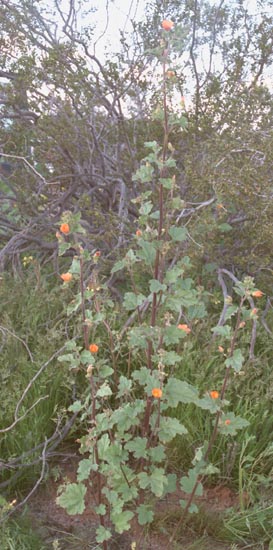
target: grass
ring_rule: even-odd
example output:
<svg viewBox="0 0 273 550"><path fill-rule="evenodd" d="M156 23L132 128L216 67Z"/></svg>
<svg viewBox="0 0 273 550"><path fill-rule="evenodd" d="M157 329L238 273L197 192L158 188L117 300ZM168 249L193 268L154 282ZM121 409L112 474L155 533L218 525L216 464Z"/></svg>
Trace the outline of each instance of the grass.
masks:
<svg viewBox="0 0 273 550"><path fill-rule="evenodd" d="M11 520L4 524L0 525L0 532L1 550L47 550L43 543L41 539L33 529L29 522L25 518L21 518L18 520Z"/></svg>
<svg viewBox="0 0 273 550"><path fill-rule="evenodd" d="M0 415L0 428L7 428L14 420L14 414L16 406L25 389L42 365L63 345L65 336L62 321L65 311L65 297L55 285L51 286L46 279L38 288L32 275L20 281L3 277L0 287L0 310L2 343L0 400L2 407ZM55 360L50 362L32 385L22 402L18 412L18 417L22 416L34 403L38 402L22 421L18 422L14 428L1 435L0 452L2 460L7 460L18 457L51 436L55 429L57 416L61 415L65 416L66 405L70 402L73 384L73 380L67 369ZM16 477L16 493L20 488L20 483L23 489L35 480L42 466L31 466L32 461L42 452L37 451L23 459L25 467L21 469L20 475ZM1 481L8 481L17 472L7 469ZM10 485L14 497L15 486Z"/></svg>

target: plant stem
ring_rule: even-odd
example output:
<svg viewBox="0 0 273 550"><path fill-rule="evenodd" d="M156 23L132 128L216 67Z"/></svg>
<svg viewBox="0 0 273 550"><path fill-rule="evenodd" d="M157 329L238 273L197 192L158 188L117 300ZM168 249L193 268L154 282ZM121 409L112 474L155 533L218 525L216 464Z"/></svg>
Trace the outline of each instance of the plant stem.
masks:
<svg viewBox="0 0 273 550"><path fill-rule="evenodd" d="M166 42L164 50L162 67L163 69L163 85L162 89L163 97L164 125L164 131L162 155L162 166L160 170L160 178L166 177L166 170L165 163L167 155L168 139L169 135L168 120L167 98L166 87L166 59L168 52L168 46ZM159 185L159 217L157 233L157 239L160 240L163 231L164 219L164 205L163 186L161 182ZM152 400L151 396L147 396L146 401L146 406L143 425L143 436L148 435L150 422L150 417L152 409ZM153 278L161 282L162 276L162 268L160 260L162 255L161 251L157 247L154 268ZM155 328L158 308L158 296L155 292L153 293L152 302L150 326ZM147 364L149 371L153 370L152 360L153 348L152 340L148 340L146 353L147 359Z"/></svg>
<svg viewBox="0 0 273 550"><path fill-rule="evenodd" d="M82 321L84 340L84 345L86 350L90 349L89 348L89 329L86 323L86 317L85 300L84 289L83 268L84 264L82 255L80 252L80 283L81 303ZM92 372L89 379L90 383L91 393L91 417L92 425L95 426L96 420L96 388ZM98 468L96 479L97 477L98 497L98 503L99 505L103 503L102 492L102 476ZM100 461L98 453L97 440L95 440L94 447L95 461L99 468ZM105 527L105 517L99 514L99 519L101 527ZM103 541L103 550L108 550L108 545L107 541Z"/></svg>

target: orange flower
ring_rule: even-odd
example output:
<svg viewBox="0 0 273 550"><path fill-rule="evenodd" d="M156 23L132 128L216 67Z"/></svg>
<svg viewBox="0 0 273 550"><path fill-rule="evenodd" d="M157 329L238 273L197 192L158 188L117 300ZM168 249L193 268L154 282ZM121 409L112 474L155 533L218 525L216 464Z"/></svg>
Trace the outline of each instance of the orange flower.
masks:
<svg viewBox="0 0 273 550"><path fill-rule="evenodd" d="M91 345L90 343L89 349L91 353L97 353L99 349L99 348L96 344L92 343Z"/></svg>
<svg viewBox="0 0 273 550"><path fill-rule="evenodd" d="M213 399L218 399L219 397L219 392L217 391L210 391L210 397Z"/></svg>
<svg viewBox="0 0 273 550"><path fill-rule="evenodd" d="M60 275L61 279L65 282L70 282L72 279L72 274L68 272L66 273L64 273Z"/></svg>
<svg viewBox="0 0 273 550"><path fill-rule="evenodd" d="M62 225L61 223L60 230L61 232L65 234L68 234L70 232L70 228L68 223L63 223Z"/></svg>
<svg viewBox="0 0 273 550"><path fill-rule="evenodd" d="M262 297L264 294L261 290L257 290L253 292L252 291L252 296L258 298Z"/></svg>
<svg viewBox="0 0 273 550"><path fill-rule="evenodd" d="M162 397L162 390L159 388L153 388L151 393L154 398L159 399Z"/></svg>
<svg viewBox="0 0 273 550"><path fill-rule="evenodd" d="M226 419L224 423L226 424L224 425L228 425L227 426L231 424L231 420L230 419Z"/></svg>
<svg viewBox="0 0 273 550"><path fill-rule="evenodd" d="M139 237L143 236L142 235L142 232L139 228L136 232L136 236Z"/></svg>
<svg viewBox="0 0 273 550"><path fill-rule="evenodd" d="M101 255L101 250L100 252L99 250L95 252L94 257L100 257Z"/></svg>
<svg viewBox="0 0 273 550"><path fill-rule="evenodd" d="M170 31L174 26L174 22L173 22L170 20L163 20L162 23L162 28L167 31Z"/></svg>
<svg viewBox="0 0 273 550"><path fill-rule="evenodd" d="M218 350L221 354L222 353L224 352L224 348L220 345L218 346Z"/></svg>
<svg viewBox="0 0 273 550"><path fill-rule="evenodd" d="M179 329L187 333L188 335L191 331L191 330L188 326L187 324L180 324L176 327Z"/></svg>

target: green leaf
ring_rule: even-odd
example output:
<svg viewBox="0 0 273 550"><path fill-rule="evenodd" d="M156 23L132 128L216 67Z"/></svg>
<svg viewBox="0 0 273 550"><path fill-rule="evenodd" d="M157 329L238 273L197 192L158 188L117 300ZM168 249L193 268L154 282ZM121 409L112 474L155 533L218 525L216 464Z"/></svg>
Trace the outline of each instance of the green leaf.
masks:
<svg viewBox="0 0 273 550"><path fill-rule="evenodd" d="M57 359L59 362L70 362L70 363L74 361L75 359L75 358L74 354L70 353L66 354L64 354L59 356Z"/></svg>
<svg viewBox="0 0 273 550"><path fill-rule="evenodd" d="M131 390L132 386L132 380L129 379L122 375L121 375L119 380L118 391L116 397L119 398L129 394Z"/></svg>
<svg viewBox="0 0 273 550"><path fill-rule="evenodd" d="M156 495L154 496L160 497L162 496L164 492L164 488L167 486L168 482L167 478L165 474L165 470L162 468L156 468L152 473L150 477L150 481L151 491Z"/></svg>
<svg viewBox="0 0 273 550"><path fill-rule="evenodd" d="M126 260L124 258L123 260L117 261L114 265L111 270L111 273L114 273L125 268L126 264Z"/></svg>
<svg viewBox="0 0 273 550"><path fill-rule="evenodd" d="M195 469L190 469L187 476L183 476L180 481L181 489L188 494L192 494L191 493L198 479L198 474ZM202 496L203 492L203 487L201 483L199 481L195 494L197 496Z"/></svg>
<svg viewBox="0 0 273 550"><path fill-rule="evenodd" d="M65 345L66 350L69 351L75 351L77 349L77 345L74 339L70 340L68 340Z"/></svg>
<svg viewBox="0 0 273 550"><path fill-rule="evenodd" d="M138 518L138 522L140 525L144 525L152 522L154 517L154 513L150 506L148 505L142 504L137 508Z"/></svg>
<svg viewBox="0 0 273 550"><path fill-rule="evenodd" d="M204 410L208 410L213 414L220 410L221 406L221 400L220 403L218 399L213 399L209 396L211 395L206 395L206 396L198 400L198 406Z"/></svg>
<svg viewBox="0 0 273 550"><path fill-rule="evenodd" d="M241 369L243 364L244 358L240 349L236 349L233 354L232 357L228 357L225 361L225 365L234 369L234 371L238 373Z"/></svg>
<svg viewBox="0 0 273 550"><path fill-rule="evenodd" d="M187 316L190 321L191 321L194 319L204 319L202 318L206 317L207 313L205 305L202 303L198 303L200 304L189 306L187 313Z"/></svg>
<svg viewBox="0 0 273 550"><path fill-rule="evenodd" d="M210 463L200 468L199 471L200 474L208 476L209 475L213 475L218 474L220 473L220 469L213 465L213 464Z"/></svg>
<svg viewBox="0 0 273 550"><path fill-rule="evenodd" d="M160 217L160 211L158 210L156 210L150 214L150 218L154 220L158 220Z"/></svg>
<svg viewBox="0 0 273 550"><path fill-rule="evenodd" d="M142 368L132 373L132 377L137 381L138 381L140 385L145 386L145 391L150 394L150 393L154 387L158 387L159 381L158 376L158 372L152 371L152 372L146 367L140 367Z"/></svg>
<svg viewBox="0 0 273 550"><path fill-rule="evenodd" d="M162 463L162 461L166 459L165 445L157 445L156 447L152 447L148 449L148 455L151 459L154 464L158 463Z"/></svg>
<svg viewBox="0 0 273 550"><path fill-rule="evenodd" d="M137 261L137 258L134 251L135 250L129 249L127 253L126 254L125 259L126 261L126 265L128 265L128 263L133 264Z"/></svg>
<svg viewBox="0 0 273 550"><path fill-rule="evenodd" d="M159 178L159 181L165 189L172 189L174 185L174 182L172 178Z"/></svg>
<svg viewBox="0 0 273 550"><path fill-rule="evenodd" d="M112 415L112 419L113 425L117 424L119 432L123 438L125 432L131 428L131 426L138 426L140 421L139 420L138 415L143 413L145 406L144 400L135 400L133 404L127 404L120 408L115 410Z"/></svg>
<svg viewBox="0 0 273 550"><path fill-rule="evenodd" d="M146 458L147 456L147 438L136 437L132 440L126 443L124 448L129 451L133 453L136 459L141 458Z"/></svg>
<svg viewBox="0 0 273 550"><path fill-rule="evenodd" d="M163 468L155 468L150 476L146 472L142 472L138 474L139 482L139 486L144 489L150 486L151 490L155 496L160 497L164 494L164 488L168 485L168 480L166 476Z"/></svg>
<svg viewBox="0 0 273 550"><path fill-rule="evenodd" d="M176 242L182 242L186 240L187 236L187 230L185 227L181 227L171 226L168 231L171 238Z"/></svg>
<svg viewBox="0 0 273 550"><path fill-rule="evenodd" d="M90 471L93 469L94 463L92 459L82 459L79 463L77 473L77 481L80 482L85 480L89 478L90 474Z"/></svg>
<svg viewBox="0 0 273 550"><path fill-rule="evenodd" d="M102 543L105 541L109 540L112 536L111 531L102 526L99 526L96 530L96 540L98 543Z"/></svg>
<svg viewBox="0 0 273 550"><path fill-rule="evenodd" d="M177 266L176 266L167 271L164 280L164 282L169 283L173 283L184 273L184 269Z"/></svg>
<svg viewBox="0 0 273 550"><path fill-rule="evenodd" d="M146 298L143 294L136 294L132 292L129 292L125 293L124 298L123 305L125 309L129 311L132 310L136 309L138 307L143 303Z"/></svg>
<svg viewBox="0 0 273 550"><path fill-rule="evenodd" d="M79 308L81 304L82 300L80 293L78 293L75 297L70 303L67 307L67 309L66 311L68 316L77 311Z"/></svg>
<svg viewBox="0 0 273 550"><path fill-rule="evenodd" d="M186 337L187 336L186 332L181 330L176 327L178 326L168 326L164 328L164 342L167 346L171 344L178 344L181 339Z"/></svg>
<svg viewBox="0 0 273 550"><path fill-rule="evenodd" d="M218 226L219 230L222 232L228 232L232 230L233 229L231 225L227 223L223 223L219 225Z"/></svg>
<svg viewBox="0 0 273 550"><path fill-rule="evenodd" d="M156 255L156 251L155 246L151 243L142 239L139 239L138 241L140 248L142 249L137 251L137 255L140 259L144 260L145 264L149 266L153 265Z"/></svg>
<svg viewBox="0 0 273 550"><path fill-rule="evenodd" d="M181 424L177 418L166 417L162 417L161 420L160 424L160 428L158 434L159 439L163 442L168 442L172 440L176 435L182 435L187 433L187 430L183 424Z"/></svg>
<svg viewBox="0 0 273 550"><path fill-rule="evenodd" d="M164 395L168 400L168 405L172 407L176 407L180 403L194 403L198 405L199 401L198 393L197 389L186 382L179 380L175 378L169 378L164 388Z"/></svg>
<svg viewBox="0 0 273 550"><path fill-rule="evenodd" d="M167 474L167 484L164 490L164 495L168 494L169 493L173 493L176 491L177 487L177 475L173 473L169 474Z"/></svg>
<svg viewBox="0 0 273 550"><path fill-rule="evenodd" d="M106 365L100 365L99 368L99 373L100 377L104 378L108 377L112 375L114 371L114 369Z"/></svg>
<svg viewBox="0 0 273 550"><path fill-rule="evenodd" d="M249 422L245 419L241 418L240 416L236 416L233 412L222 414L221 421L218 428L219 432L223 434L224 435L229 435L233 436L237 434L238 431L245 428L249 426Z"/></svg>
<svg viewBox="0 0 273 550"><path fill-rule="evenodd" d="M185 116L181 115L180 117L176 117L174 120L174 124L176 124L180 126L183 129L187 128L188 124L188 120Z"/></svg>
<svg viewBox="0 0 273 550"><path fill-rule="evenodd" d="M163 363L167 366L171 366L180 363L183 357L182 356L182 355L177 354L175 351L167 351L163 350L160 358ZM157 356L158 358L159 360L159 356Z"/></svg>
<svg viewBox="0 0 273 550"><path fill-rule="evenodd" d="M58 251L59 249L59 254L60 256L64 254L67 250L71 248L71 244L69 242L65 242L63 241L64 242L59 242Z"/></svg>
<svg viewBox="0 0 273 550"><path fill-rule="evenodd" d="M167 288L167 286L166 285L161 283L156 279L153 279L149 281L150 292L154 293L158 293L158 292L162 291L164 292Z"/></svg>
<svg viewBox="0 0 273 550"><path fill-rule="evenodd" d="M100 504L100 505L95 507L94 509L97 514L101 516L104 516L106 513L106 506L104 504Z"/></svg>
<svg viewBox="0 0 273 550"><path fill-rule="evenodd" d="M151 149L155 152L159 152L161 148L160 147L157 142L157 141L153 140L155 141L148 141L144 142L144 146Z"/></svg>
<svg viewBox="0 0 273 550"><path fill-rule="evenodd" d="M106 453L110 445L110 440L108 434L103 434L97 443L98 451L100 459L103 460Z"/></svg>
<svg viewBox="0 0 273 550"><path fill-rule="evenodd" d="M229 339L231 335L231 327L227 325L223 326L216 326L211 329L214 334L224 337Z"/></svg>
<svg viewBox="0 0 273 550"><path fill-rule="evenodd" d="M115 513L115 512L111 513L111 519L115 527L115 531L120 534L130 529L131 525L130 524L131 519L134 517L134 513L130 511L126 510L128 511L123 511L119 513Z"/></svg>
<svg viewBox="0 0 273 550"><path fill-rule="evenodd" d="M236 314L238 310L238 306L236 305L229 305L226 311L225 316L225 321L226 321Z"/></svg>
<svg viewBox="0 0 273 550"><path fill-rule="evenodd" d="M151 211L153 207L153 203L150 201L148 201L143 203L139 210L139 213L144 216L147 216Z"/></svg>
<svg viewBox="0 0 273 550"><path fill-rule="evenodd" d="M100 387L97 392L96 395L96 397L101 397L101 398L110 396L112 395L112 391L108 383L106 382L104 382Z"/></svg>
<svg viewBox="0 0 273 550"><path fill-rule="evenodd" d="M60 362L66 362L70 363L70 367L72 368L76 368L78 367L80 363L80 359L75 355L71 353L67 354L66 354L59 356L57 360Z"/></svg>
<svg viewBox="0 0 273 550"><path fill-rule="evenodd" d="M145 327L139 326L141 327L136 327L130 330L128 336L130 347L132 347L140 349L146 349L147 347L147 340L148 336L146 332L146 328L149 332L149 327Z"/></svg>
<svg viewBox="0 0 273 550"><path fill-rule="evenodd" d="M71 265L68 271L74 275L79 275L80 273L80 262L78 258L73 258L72 264Z"/></svg>
<svg viewBox="0 0 273 550"><path fill-rule="evenodd" d="M94 365L95 361L94 357L89 350L83 350L80 355L80 359L82 364L87 365Z"/></svg>
<svg viewBox="0 0 273 550"><path fill-rule="evenodd" d="M57 504L66 510L69 515L82 514L85 508L85 504L84 499L86 492L87 488L81 483L71 483L65 487L64 491L56 500Z"/></svg>
<svg viewBox="0 0 273 550"><path fill-rule="evenodd" d="M83 405L80 400L76 400L75 402L68 407L68 411L73 412L78 412L82 410L83 406Z"/></svg>

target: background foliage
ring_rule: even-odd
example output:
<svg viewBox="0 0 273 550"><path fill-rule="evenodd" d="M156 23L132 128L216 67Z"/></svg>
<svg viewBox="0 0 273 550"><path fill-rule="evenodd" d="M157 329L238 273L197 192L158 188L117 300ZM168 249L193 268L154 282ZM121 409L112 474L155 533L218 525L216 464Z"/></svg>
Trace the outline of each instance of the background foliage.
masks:
<svg viewBox="0 0 273 550"><path fill-rule="evenodd" d="M172 95L170 109L188 120L187 131L175 130L172 137L180 202L176 204L175 219L187 226L188 238L178 245L174 263L185 254L190 258L189 276L206 292L208 315L195 326L190 341L185 342L178 376L203 390L208 380L214 388L222 376L216 340L212 340L211 329L217 322L222 309L223 287L219 278L219 268L229 270L225 282L229 294L235 277L254 276L257 286L266 293L259 305L255 353L244 368L245 374L231 382L229 398L239 414L248 418L250 427L237 436L235 450L222 440L215 450L215 462L220 466L223 479L250 493L252 504L258 504L260 491L264 506L268 503L269 479L272 472L272 377L270 365L272 330L271 282L272 278L272 99L272 1L257 2L257 11L250 11L245 1L209 3L197 1L147 2L146 18L134 27L132 35L122 35L122 50L101 60L94 54L92 25L86 25L79 34L76 25L77 2L70 0L70 16L56 0L53 8L63 20L59 25L51 10L37 1L0 0L1 57L0 86L0 192L1 336L2 340L1 397L3 405L0 428L4 428L14 421L14 410L25 388L43 365L53 356L21 404L23 413L39 399L38 405L11 431L1 435L1 461L14 461L15 469L4 469L0 487L8 498L15 493L21 495L41 473L40 451L46 437L57 443L56 426L64 432L69 420L65 408L82 390L82 379L68 373L57 361L56 350L60 350L66 338L79 337L80 329L72 313L64 325L66 308L73 298L73 288L61 290L57 275L65 270L70 261L68 257L58 258L55 231L63 211L80 212L86 232L85 245L92 252L97 249L102 250L102 262L98 276L107 286L115 305L112 322L118 331L127 321L121 317L120 296L130 285L122 272L110 273L113 262L122 258L137 227L138 213L134 200L140 193L139 183L132 177L145 154L144 141L162 139L158 64L153 53L160 57L160 23L165 16L176 22L177 38L170 68L174 74L167 83ZM194 449L204 438L208 425L189 406L174 411L177 418L181 414L189 432L187 449ZM193 454L175 446L176 465L187 468ZM140 269L135 278L140 287L146 285L148 274ZM240 343L248 353L250 341L242 334ZM153 180L148 189L155 194L155 184Z"/></svg>

